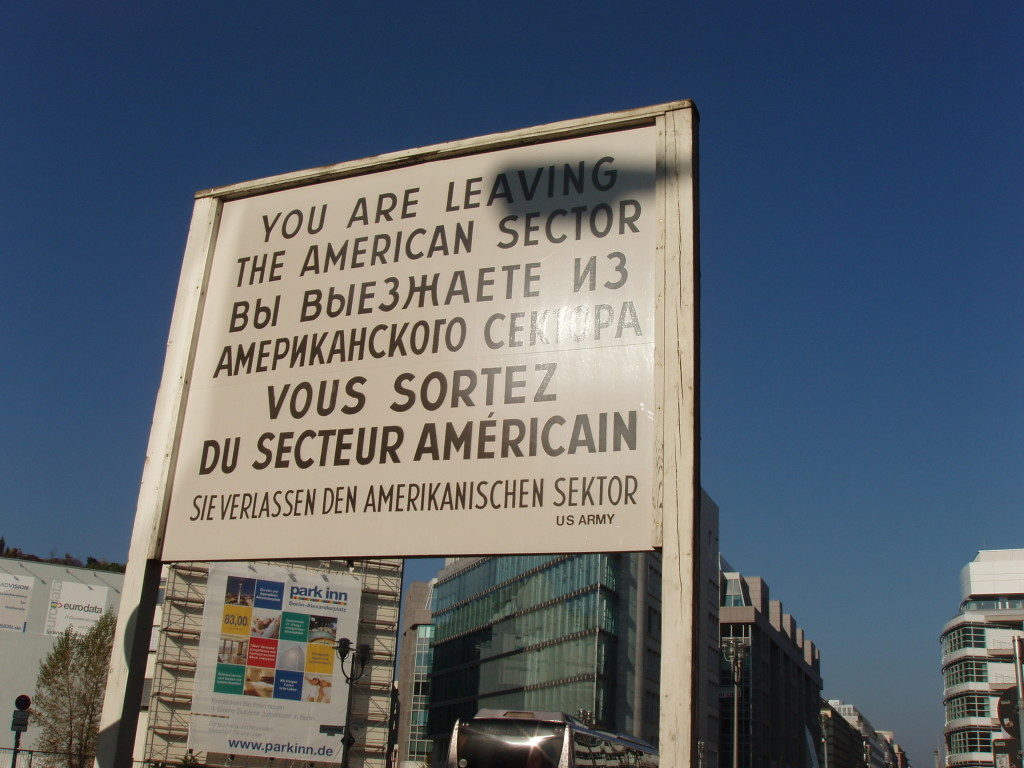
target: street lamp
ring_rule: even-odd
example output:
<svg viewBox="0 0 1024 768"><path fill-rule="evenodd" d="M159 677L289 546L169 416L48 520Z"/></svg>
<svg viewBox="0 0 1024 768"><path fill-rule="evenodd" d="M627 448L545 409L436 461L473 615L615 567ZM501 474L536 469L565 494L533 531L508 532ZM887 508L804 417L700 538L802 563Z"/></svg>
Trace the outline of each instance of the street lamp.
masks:
<svg viewBox="0 0 1024 768"><path fill-rule="evenodd" d="M349 768L349 751L355 740L351 732L352 685L362 677L371 654L370 644L358 644L353 655L352 650L352 641L348 638L339 638L335 647L342 674L348 684L345 727L345 732L342 743L343 747L341 768ZM347 673L345 669L345 660L349 659L349 667Z"/></svg>
<svg viewBox="0 0 1024 768"><path fill-rule="evenodd" d="M823 751L823 755L824 763L823 768L830 768L828 742L828 727L831 721L831 716L823 710L819 712L819 717L821 733L821 740Z"/></svg>
<svg viewBox="0 0 1024 768"><path fill-rule="evenodd" d="M726 637L721 639L722 650L726 660L730 663L733 683L733 732L732 755L732 768L739 768L739 710L740 686L742 682L744 661L750 642L748 638L740 637Z"/></svg>

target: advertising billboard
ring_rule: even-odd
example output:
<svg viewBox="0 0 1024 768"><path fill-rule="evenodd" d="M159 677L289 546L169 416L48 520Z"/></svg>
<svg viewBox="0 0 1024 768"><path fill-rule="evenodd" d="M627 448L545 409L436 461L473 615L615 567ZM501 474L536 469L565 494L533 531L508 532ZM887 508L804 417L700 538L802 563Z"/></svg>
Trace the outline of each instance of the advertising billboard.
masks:
<svg viewBox="0 0 1024 768"><path fill-rule="evenodd" d="M105 610L108 588L104 586L86 584L74 581L54 580L51 586L50 600L45 621L45 633L51 635L62 634L68 627L78 634L84 634L101 618Z"/></svg>
<svg viewBox="0 0 1024 768"><path fill-rule="evenodd" d="M0 631L25 632L27 628L30 606L31 595L35 579L29 576L17 576L4 572L0 572Z"/></svg>
<svg viewBox="0 0 1024 768"><path fill-rule="evenodd" d="M203 301L168 508L164 559L232 559L291 556L647 550L656 544L656 344L658 336L659 234L663 221L656 194L660 134L653 124L406 165L223 201L206 265Z"/></svg>
<svg viewBox="0 0 1024 768"><path fill-rule="evenodd" d="M267 757L284 757L330 762L340 760L340 737L321 733L319 726L345 724L348 688L333 646L341 638L349 638L355 645L362 585L353 575L292 569L264 563L224 563L211 565L200 640L188 741L190 749Z"/></svg>

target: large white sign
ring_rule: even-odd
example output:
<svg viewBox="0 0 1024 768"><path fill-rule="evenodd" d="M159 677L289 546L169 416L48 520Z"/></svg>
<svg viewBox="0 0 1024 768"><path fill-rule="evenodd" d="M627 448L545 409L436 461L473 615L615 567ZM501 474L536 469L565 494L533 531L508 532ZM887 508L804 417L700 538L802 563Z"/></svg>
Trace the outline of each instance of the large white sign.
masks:
<svg viewBox="0 0 1024 768"><path fill-rule="evenodd" d="M361 586L356 577L269 565L230 563L211 566L198 657L188 741L191 749L235 754L332 762L340 760L341 736L320 733L320 725L345 725L348 687L333 648L338 639L348 637L356 647Z"/></svg>
<svg viewBox="0 0 1024 768"><path fill-rule="evenodd" d="M45 627L46 634L59 635L69 628L80 634L87 632L102 616L106 609L108 588L104 586L90 585L72 581L54 580L51 587L50 602L47 612Z"/></svg>
<svg viewBox="0 0 1024 768"><path fill-rule="evenodd" d="M170 500L163 559L243 559L288 556L558 552L649 549L655 542L655 354L659 215L655 193L658 131L641 127L418 164L224 202L212 249Z"/></svg>
<svg viewBox="0 0 1024 768"><path fill-rule="evenodd" d="M35 579L29 576L17 576L4 572L0 572L0 631L26 632L30 606L31 594Z"/></svg>

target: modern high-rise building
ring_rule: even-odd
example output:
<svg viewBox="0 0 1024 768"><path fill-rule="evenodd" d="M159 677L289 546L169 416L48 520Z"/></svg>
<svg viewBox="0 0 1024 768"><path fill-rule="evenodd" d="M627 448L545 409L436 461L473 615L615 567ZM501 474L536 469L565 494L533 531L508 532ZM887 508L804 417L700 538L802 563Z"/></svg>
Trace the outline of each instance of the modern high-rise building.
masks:
<svg viewBox="0 0 1024 768"><path fill-rule="evenodd" d="M820 704L820 713L822 733L822 768L868 768L865 741L860 729L852 724L827 701L822 700Z"/></svg>
<svg viewBox="0 0 1024 768"><path fill-rule="evenodd" d="M886 743L891 751L895 768L907 768L908 764L908 759L905 751L899 743L895 739L895 734L891 731L877 731L878 736L882 738Z"/></svg>
<svg viewBox="0 0 1024 768"><path fill-rule="evenodd" d="M829 700L828 704L833 708L852 726L860 733L862 739L863 755L864 764L869 768L897 768L899 764L896 752L894 748L894 738L891 732L876 731L857 707L839 700Z"/></svg>
<svg viewBox="0 0 1024 768"><path fill-rule="evenodd" d="M993 742L1009 735L1001 731L995 706L1001 693L1016 685L1013 658L1013 639L1021 636L1024 625L1024 549L980 551L961 571L961 602L959 614L944 625L941 636L945 715L946 765L961 768L989 768L994 765Z"/></svg>
<svg viewBox="0 0 1024 768"><path fill-rule="evenodd" d="M420 768L429 764L432 746L427 733L427 718L429 709L430 675L432 668L434 627L430 608L432 583L414 582L408 586L403 605L398 680L399 715L398 719L397 750L398 768Z"/></svg>
<svg viewBox="0 0 1024 768"><path fill-rule="evenodd" d="M471 717L481 708L558 711L590 719L600 727L628 733L656 743L658 735L661 653L669 639L661 638L661 555L652 552L462 558L448 562L434 585L434 640L428 732L443 756L455 719ZM717 760L717 722L712 702L717 683L718 509L705 494L702 499L700 546L697 669L699 683L697 733L706 761Z"/></svg>
<svg viewBox="0 0 1024 768"><path fill-rule="evenodd" d="M821 736L820 711L820 654L815 646L777 600L770 600L768 586L761 578L744 576L723 563L721 604L719 618L722 645L719 752L717 766L729 768L735 759L742 768L771 768L782 765L792 768L812 768L817 760ZM734 673L734 662L739 674Z"/></svg>
<svg viewBox="0 0 1024 768"><path fill-rule="evenodd" d="M472 717L480 708L588 712L602 726L650 736L657 723L657 670L661 648L648 644L643 634L657 627L656 589L650 583L660 579L660 561L654 554L590 554L584 555L483 557L461 559L441 571L435 589L435 641L431 701L430 734L439 741L449 734L456 719Z"/></svg>

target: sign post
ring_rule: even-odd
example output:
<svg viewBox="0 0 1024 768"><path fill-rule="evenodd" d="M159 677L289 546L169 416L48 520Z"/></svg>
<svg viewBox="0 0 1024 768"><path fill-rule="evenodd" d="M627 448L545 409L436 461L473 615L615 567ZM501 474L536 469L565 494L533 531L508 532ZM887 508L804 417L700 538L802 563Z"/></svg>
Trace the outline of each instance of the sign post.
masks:
<svg viewBox="0 0 1024 768"><path fill-rule="evenodd" d="M993 759L995 768L1021 768L1021 744L1018 738L1013 738L1009 739L993 739L992 746Z"/></svg>
<svg viewBox="0 0 1024 768"><path fill-rule="evenodd" d="M1019 715L1019 694L1016 686L1012 686L1002 690L997 700L997 716L1001 728L1012 738L1018 738L1020 734L1018 715Z"/></svg>
<svg viewBox="0 0 1024 768"><path fill-rule="evenodd" d="M1017 636L1013 638L1015 679L1015 713L1014 731L1008 731L1018 742L1018 752L1020 748L1019 743L1024 715L1024 669L1022 665L1024 661L1024 637ZM1010 717L1004 717L1000 711L1001 724L1010 721Z"/></svg>
<svg viewBox="0 0 1024 768"><path fill-rule="evenodd" d="M16 768L20 745L21 733L27 731L30 715L31 699L28 695L23 694L16 696L15 703L15 709L13 713L11 729L14 733L14 741L12 753L11 768Z"/></svg>
<svg viewBox="0 0 1024 768"><path fill-rule="evenodd" d="M663 655L661 745L668 764L683 764L695 757L694 594L697 587L698 468L696 110L684 101L412 150L200 192L189 236L129 561L118 639L147 632L151 615L146 586L160 562L662 550L664 631L680 652ZM103 724L121 735L118 760L124 760L125 698L140 662L131 655L113 664ZM113 752L101 747L100 764L108 768Z"/></svg>

